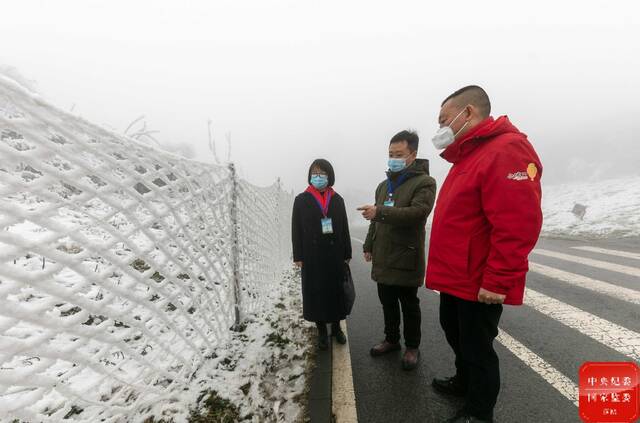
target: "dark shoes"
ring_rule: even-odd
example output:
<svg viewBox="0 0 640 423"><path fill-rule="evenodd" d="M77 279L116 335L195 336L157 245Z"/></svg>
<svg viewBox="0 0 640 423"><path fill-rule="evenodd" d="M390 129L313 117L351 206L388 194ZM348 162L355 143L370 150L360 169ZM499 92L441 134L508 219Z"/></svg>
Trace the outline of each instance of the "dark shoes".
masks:
<svg viewBox="0 0 640 423"><path fill-rule="evenodd" d="M318 348L323 351L328 349L329 345L329 336L327 330L327 325L321 322L317 322L316 324L318 331ZM346 336L342 330L339 323L331 323L331 336L335 337L337 342L340 344L346 344L347 340Z"/></svg>
<svg viewBox="0 0 640 423"><path fill-rule="evenodd" d="M375 357L383 355L391 352L400 350L401 348L400 343L390 343L386 340L378 344L371 348L370 352L371 356Z"/></svg>
<svg viewBox="0 0 640 423"><path fill-rule="evenodd" d="M420 353L419 349L413 348L407 348L403 356L402 361L402 368L405 370L411 370L416 368L419 362ZM392 352L397 351L402 349L400 343L391 343L385 340L379 344L375 345L370 351L371 356L375 357L383 355Z"/></svg>
<svg viewBox="0 0 640 423"><path fill-rule="evenodd" d="M346 344L347 340L345 335L343 331L341 330L336 331L332 332L332 336L334 336L335 337L337 342L342 345Z"/></svg>
<svg viewBox="0 0 640 423"><path fill-rule="evenodd" d="M441 379L433 378L432 385L434 390L441 394L449 395L459 397L464 397L467 392L467 386L456 376L444 378ZM493 423L493 419L482 419L471 415L463 409L459 411L452 417L445 421L448 423Z"/></svg>
<svg viewBox="0 0 640 423"><path fill-rule="evenodd" d="M467 388L465 384L463 384L457 376L452 376L454 377L442 378L443 379L434 378L432 382L432 386L437 392L441 394L454 396L459 397L464 397L467 392Z"/></svg>
<svg viewBox="0 0 640 423"><path fill-rule="evenodd" d="M420 350L416 348L407 348L403 357L402 362L402 366L403 370L412 370L416 368L419 362Z"/></svg>
<svg viewBox="0 0 640 423"><path fill-rule="evenodd" d="M328 335L324 334L320 334L318 337L318 348L323 351L327 350L329 345L329 339Z"/></svg>
<svg viewBox="0 0 640 423"><path fill-rule="evenodd" d="M461 410L453 417L445 421L448 423L493 423L493 419L480 419L476 417L469 415Z"/></svg>
<svg viewBox="0 0 640 423"><path fill-rule="evenodd" d="M347 339L339 324L338 325L334 324L332 326L332 336L334 336L335 337L337 342L342 345L346 344L347 340Z"/></svg>

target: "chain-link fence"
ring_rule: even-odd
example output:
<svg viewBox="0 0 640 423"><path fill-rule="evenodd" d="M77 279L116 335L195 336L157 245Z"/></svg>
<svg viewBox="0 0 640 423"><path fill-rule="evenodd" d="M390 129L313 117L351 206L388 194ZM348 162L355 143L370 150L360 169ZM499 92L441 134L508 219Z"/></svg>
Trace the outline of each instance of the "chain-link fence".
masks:
<svg viewBox="0 0 640 423"><path fill-rule="evenodd" d="M85 421L132 421L163 404L179 405L180 392L188 390L208 361L228 339L230 328L246 315L261 310L264 293L277 287L283 269L290 263L289 240L291 197L277 185L261 189L237 178L233 166L219 166L188 160L125 138L47 104L12 80L0 74L0 420L57 421L67 418Z"/></svg>

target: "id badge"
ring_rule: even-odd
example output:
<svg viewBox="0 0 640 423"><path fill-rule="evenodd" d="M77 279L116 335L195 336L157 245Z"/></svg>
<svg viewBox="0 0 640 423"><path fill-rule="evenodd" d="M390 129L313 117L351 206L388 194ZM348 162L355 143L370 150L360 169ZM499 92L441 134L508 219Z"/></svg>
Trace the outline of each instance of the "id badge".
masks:
<svg viewBox="0 0 640 423"><path fill-rule="evenodd" d="M390 199L388 200L387 200L382 204L385 206L390 207L394 207L395 203L395 201Z"/></svg>
<svg viewBox="0 0 640 423"><path fill-rule="evenodd" d="M323 218L322 220L321 218L322 232L324 234L332 234L333 232L332 219L330 218Z"/></svg>

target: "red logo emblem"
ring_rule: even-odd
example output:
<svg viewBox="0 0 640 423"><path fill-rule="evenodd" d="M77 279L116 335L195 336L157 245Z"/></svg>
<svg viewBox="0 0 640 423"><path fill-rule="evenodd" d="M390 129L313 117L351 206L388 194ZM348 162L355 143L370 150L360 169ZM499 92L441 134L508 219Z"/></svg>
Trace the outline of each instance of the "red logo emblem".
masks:
<svg viewBox="0 0 640 423"><path fill-rule="evenodd" d="M630 362L585 362L579 370L579 412L582 420L589 423L594 422L628 423L635 422L640 416L640 369L636 363Z"/></svg>

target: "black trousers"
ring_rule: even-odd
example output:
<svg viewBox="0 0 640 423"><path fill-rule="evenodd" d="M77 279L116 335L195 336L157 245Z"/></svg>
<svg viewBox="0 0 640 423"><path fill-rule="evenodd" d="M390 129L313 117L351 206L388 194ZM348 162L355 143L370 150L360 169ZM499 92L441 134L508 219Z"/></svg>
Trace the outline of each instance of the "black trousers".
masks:
<svg viewBox="0 0 640 423"><path fill-rule="evenodd" d="M403 329L405 342L407 348L418 348L421 340L421 313L419 299L417 296L418 288L387 285L378 283L378 295L383 307L384 320L386 340L391 343L398 343L400 340L400 304L402 308Z"/></svg>
<svg viewBox="0 0 640 423"><path fill-rule="evenodd" d="M488 420L493 418L493 410L495 406L500 388L500 382L499 359L493 347L493 341L498 333L498 326L502 311L502 304L487 304L464 300L441 292L440 299L440 322L448 342L455 354L456 375L468 388L465 406L465 411L478 418Z"/></svg>

